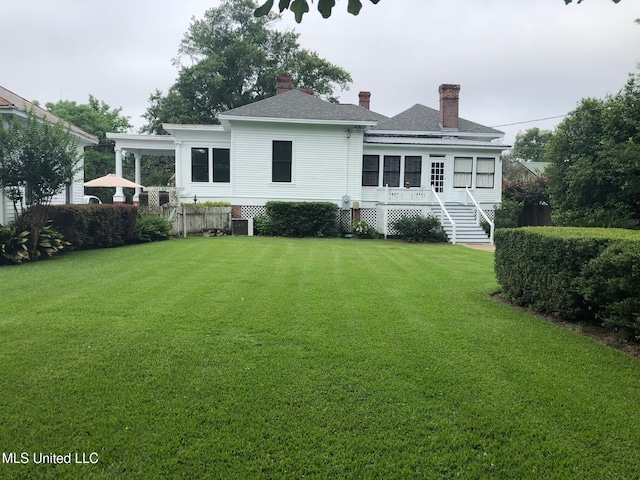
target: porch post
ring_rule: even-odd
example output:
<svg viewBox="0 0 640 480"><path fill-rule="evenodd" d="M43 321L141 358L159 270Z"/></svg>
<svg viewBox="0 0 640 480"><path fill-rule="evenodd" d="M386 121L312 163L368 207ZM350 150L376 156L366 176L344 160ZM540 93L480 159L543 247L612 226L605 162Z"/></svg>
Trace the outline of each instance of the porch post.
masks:
<svg viewBox="0 0 640 480"><path fill-rule="evenodd" d="M135 183L141 184L141 153L134 153L135 165ZM139 204L139 198L141 191L141 187L136 187L133 199L134 204Z"/></svg>
<svg viewBox="0 0 640 480"><path fill-rule="evenodd" d="M116 175L122 177L122 148L117 146L115 148L116 170ZM113 197L113 203L125 203L125 198L122 187L116 187L116 191Z"/></svg>
<svg viewBox="0 0 640 480"><path fill-rule="evenodd" d="M175 187L182 187L182 141L176 141L175 144Z"/></svg>

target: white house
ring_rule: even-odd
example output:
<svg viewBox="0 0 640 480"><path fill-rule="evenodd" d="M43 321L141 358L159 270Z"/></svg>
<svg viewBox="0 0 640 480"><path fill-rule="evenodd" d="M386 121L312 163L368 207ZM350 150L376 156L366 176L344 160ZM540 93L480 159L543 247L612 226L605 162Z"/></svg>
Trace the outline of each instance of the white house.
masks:
<svg viewBox="0 0 640 480"><path fill-rule="evenodd" d="M70 130L77 140L79 153L82 154L87 146L99 144L98 138L73 125L66 122L59 117L32 103L12 92L0 86L0 120L6 124L12 116L16 116L20 119L27 117L27 111L33 111L44 120L54 124L62 121ZM80 167L71 184L61 193L52 198L52 204L83 203L84 187L84 175L83 160L81 160ZM15 215L12 203L6 197L4 192L0 191L0 225L4 225L14 220Z"/></svg>
<svg viewBox="0 0 640 480"><path fill-rule="evenodd" d="M477 224L483 219L492 220L494 206L501 201L501 154L508 146L501 144L502 132L458 117L459 85L440 85L440 110L435 110L418 104L390 119L370 110L370 92L361 92L359 105L329 103L303 91L292 90L290 77L279 76L276 96L228 111L219 116L221 126L164 124L169 136L142 136L108 134L116 143L116 161L122 162L118 151L127 150L140 155L163 149L172 141L175 154L175 181L186 201L226 200L232 203L234 218L249 218L264 211L265 205L269 200L333 202L341 206L347 217L366 220L381 232L390 232L391 222L404 215L432 213L441 217L451 240L455 242L490 241Z"/></svg>

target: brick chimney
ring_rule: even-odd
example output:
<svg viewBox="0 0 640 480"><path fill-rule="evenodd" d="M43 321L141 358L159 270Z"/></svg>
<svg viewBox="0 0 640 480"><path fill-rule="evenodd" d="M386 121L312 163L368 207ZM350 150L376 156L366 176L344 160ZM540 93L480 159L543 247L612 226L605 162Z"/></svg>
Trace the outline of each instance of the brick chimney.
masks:
<svg viewBox="0 0 640 480"><path fill-rule="evenodd" d="M291 90L293 81L291 75L278 75L276 81L277 83L276 94L279 95L286 92Z"/></svg>
<svg viewBox="0 0 640 480"><path fill-rule="evenodd" d="M459 102L459 97L460 85L452 84L443 84L439 86L440 102L440 114L439 119L441 128L457 130L459 126L458 122Z"/></svg>
<svg viewBox="0 0 640 480"><path fill-rule="evenodd" d="M359 94L359 104L360 106L369 110L370 108L370 102L371 92L365 91L361 91Z"/></svg>
<svg viewBox="0 0 640 480"><path fill-rule="evenodd" d="M304 88L300 89L302 93L303 93L314 96L314 90L311 88Z"/></svg>

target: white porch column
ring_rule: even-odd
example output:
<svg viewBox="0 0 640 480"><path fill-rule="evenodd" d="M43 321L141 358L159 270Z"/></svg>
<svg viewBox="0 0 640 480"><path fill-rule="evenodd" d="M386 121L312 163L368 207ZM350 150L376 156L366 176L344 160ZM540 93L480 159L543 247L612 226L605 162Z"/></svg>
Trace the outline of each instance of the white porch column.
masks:
<svg viewBox="0 0 640 480"><path fill-rule="evenodd" d="M175 187L183 187L182 180L182 141L176 141L175 144Z"/></svg>
<svg viewBox="0 0 640 480"><path fill-rule="evenodd" d="M115 147L116 171L116 175L122 177L122 171L123 173L122 164L122 147ZM125 198L122 187L116 187L116 191L113 197L113 203L125 203Z"/></svg>
<svg viewBox="0 0 640 480"><path fill-rule="evenodd" d="M135 165L135 183L141 184L141 153L134 153ZM141 187L136 187L135 192L133 198L133 203L139 203L139 198L141 191Z"/></svg>

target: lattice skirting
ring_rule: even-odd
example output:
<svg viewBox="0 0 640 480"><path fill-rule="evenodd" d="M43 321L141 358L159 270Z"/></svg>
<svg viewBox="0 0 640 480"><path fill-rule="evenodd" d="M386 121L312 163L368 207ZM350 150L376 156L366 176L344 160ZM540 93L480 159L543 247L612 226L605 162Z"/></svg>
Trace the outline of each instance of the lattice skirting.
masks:
<svg viewBox="0 0 640 480"><path fill-rule="evenodd" d="M378 222L377 218L378 218L377 212L377 208L361 208L360 211L360 220L364 221L373 228L377 228Z"/></svg>
<svg viewBox="0 0 640 480"><path fill-rule="evenodd" d="M389 209L387 212L387 235L397 235L398 233L393 227L394 222L404 217L425 216L430 213L430 208L428 211L423 208L404 208L400 209ZM381 209L378 216L379 220L379 231L384 233L384 210Z"/></svg>
<svg viewBox="0 0 640 480"><path fill-rule="evenodd" d="M241 218L247 219L255 217L259 215L266 215L266 206L241 206Z"/></svg>

